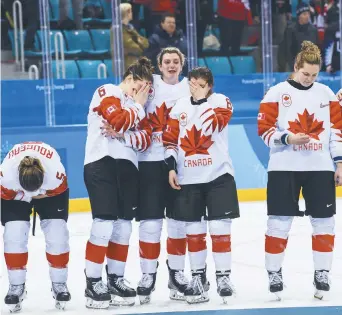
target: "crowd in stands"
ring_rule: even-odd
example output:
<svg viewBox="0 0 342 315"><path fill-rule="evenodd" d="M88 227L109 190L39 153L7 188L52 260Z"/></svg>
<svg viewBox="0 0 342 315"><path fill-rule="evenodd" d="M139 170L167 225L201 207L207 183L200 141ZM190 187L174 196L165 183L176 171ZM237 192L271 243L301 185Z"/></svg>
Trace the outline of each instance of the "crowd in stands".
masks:
<svg viewBox="0 0 342 315"><path fill-rule="evenodd" d="M321 48L324 58L324 70L332 73L340 70L339 53L339 13L338 0L312 0L308 2L297 0L273 0L272 5L272 18L273 44L278 47L277 52L277 65L274 71L283 72L292 70L294 57L300 49L301 43L305 40L310 40ZM253 53L261 49L261 0L197 0L197 40L198 57L203 58L210 56L222 57L228 59L235 56L251 56L254 60L259 58ZM123 0L120 7L122 22L125 68L138 57L144 55L150 58L154 63L159 52L163 47L173 46L178 48L186 55L187 51L186 16L186 0ZM116 40L111 29L111 0L49 0L50 10L51 30L62 30L66 43L66 50L72 50L68 46L66 32L71 31L77 32L90 31L89 40L91 46L89 50L98 50L97 59L105 60L110 58L114 53L109 54ZM25 54L27 58L36 57L35 52L41 51L41 45L37 44L37 32L40 26L39 7L39 1L35 0L22 0L25 31ZM9 35L13 26L13 18L12 5L15 0L2 0L2 49L13 49L13 40ZM110 40L106 41L110 47L96 47L95 40L91 29L101 29L111 34ZM84 55L69 55L74 59L84 59ZM109 55L101 55L99 51L104 48ZM261 67L255 67L253 71L261 71Z"/></svg>

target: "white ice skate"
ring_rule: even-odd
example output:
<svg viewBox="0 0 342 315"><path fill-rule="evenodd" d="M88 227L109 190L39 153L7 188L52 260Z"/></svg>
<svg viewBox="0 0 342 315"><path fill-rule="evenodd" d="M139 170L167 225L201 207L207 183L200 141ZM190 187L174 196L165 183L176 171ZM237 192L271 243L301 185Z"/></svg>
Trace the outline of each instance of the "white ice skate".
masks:
<svg viewBox="0 0 342 315"><path fill-rule="evenodd" d="M25 284L20 284L22 285L10 285L9 288L8 292L5 298L5 304L8 306L10 313L16 313L22 310L22 302L26 296L27 294L25 286Z"/></svg>
<svg viewBox="0 0 342 315"><path fill-rule="evenodd" d="M66 283L54 283L53 281L51 291L52 291L53 297L55 300L55 307L60 310L64 310L67 302L70 301L71 297L71 296L68 290Z"/></svg>

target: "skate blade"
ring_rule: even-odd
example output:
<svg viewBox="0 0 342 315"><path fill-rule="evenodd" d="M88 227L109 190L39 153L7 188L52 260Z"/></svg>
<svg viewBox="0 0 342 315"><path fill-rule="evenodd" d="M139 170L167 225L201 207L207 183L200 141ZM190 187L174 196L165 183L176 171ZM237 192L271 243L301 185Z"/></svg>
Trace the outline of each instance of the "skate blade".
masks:
<svg viewBox="0 0 342 315"><path fill-rule="evenodd" d="M232 296L221 296L222 300L223 300L223 304L228 304L228 303L231 299Z"/></svg>
<svg viewBox="0 0 342 315"><path fill-rule="evenodd" d="M111 297L110 306L133 306L135 303L135 296L133 297L127 297L123 298L119 296L111 294Z"/></svg>
<svg viewBox="0 0 342 315"><path fill-rule="evenodd" d="M185 301L185 299L184 294L176 290L172 290L171 288L170 292L169 297L171 300L184 301Z"/></svg>
<svg viewBox="0 0 342 315"><path fill-rule="evenodd" d="M64 310L67 302L65 301L56 301L55 304L55 308L59 310Z"/></svg>
<svg viewBox="0 0 342 315"><path fill-rule="evenodd" d="M108 309L110 301L96 301L88 297L87 296L86 303L86 307L92 309Z"/></svg>
<svg viewBox="0 0 342 315"><path fill-rule="evenodd" d="M7 305L9 309L10 313L16 313L21 311L22 307L22 303L24 299L25 299L27 295L27 291L24 291L23 295L22 296L19 300L19 303L15 304L7 304Z"/></svg>
<svg viewBox="0 0 342 315"><path fill-rule="evenodd" d="M195 304L207 302L209 301L209 297L207 292L204 292L203 294L195 296L185 296L185 300L186 300L188 304Z"/></svg>
<svg viewBox="0 0 342 315"><path fill-rule="evenodd" d="M277 292L273 292L271 293L275 296L276 300L277 301L281 301L282 299L283 292L281 291Z"/></svg>
<svg viewBox="0 0 342 315"><path fill-rule="evenodd" d="M324 296L324 295L326 292L327 291L317 290L316 290L314 294L314 298L321 300L323 300Z"/></svg>
<svg viewBox="0 0 342 315"><path fill-rule="evenodd" d="M139 296L140 303L141 305L145 304L149 304L151 300L151 295L146 296L140 295Z"/></svg>
<svg viewBox="0 0 342 315"><path fill-rule="evenodd" d="M22 308L21 303L17 303L19 304L14 304L8 305L8 306L10 313L15 313L20 312Z"/></svg>

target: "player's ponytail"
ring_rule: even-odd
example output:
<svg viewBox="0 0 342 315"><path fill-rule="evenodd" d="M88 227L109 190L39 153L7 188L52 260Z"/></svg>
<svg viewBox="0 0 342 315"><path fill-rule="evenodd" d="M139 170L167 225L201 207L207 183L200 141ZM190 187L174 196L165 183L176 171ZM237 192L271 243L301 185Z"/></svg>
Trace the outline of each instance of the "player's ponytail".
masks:
<svg viewBox="0 0 342 315"><path fill-rule="evenodd" d="M139 80L147 80L145 81L153 82L153 76L154 68L152 64L151 60L146 57L140 57L137 61L131 64L128 68L123 77L123 79L125 79L130 75L132 75L134 81Z"/></svg>
<svg viewBox="0 0 342 315"><path fill-rule="evenodd" d="M32 192L38 190L42 186L44 177L44 169L39 159L27 156L22 159L19 165L18 169L19 173L19 180L20 184L24 190Z"/></svg>
<svg viewBox="0 0 342 315"><path fill-rule="evenodd" d="M311 65L318 65L321 67L322 63L322 59L321 54L319 47L310 41L303 41L301 45L301 50L297 55L295 61L295 66L297 69L301 69L304 65L304 63L307 63Z"/></svg>

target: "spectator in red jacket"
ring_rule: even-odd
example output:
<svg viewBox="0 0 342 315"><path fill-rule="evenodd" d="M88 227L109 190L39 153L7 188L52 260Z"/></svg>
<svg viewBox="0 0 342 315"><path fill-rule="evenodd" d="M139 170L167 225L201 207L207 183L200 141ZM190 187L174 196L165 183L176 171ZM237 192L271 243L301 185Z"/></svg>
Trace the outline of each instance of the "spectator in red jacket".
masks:
<svg viewBox="0 0 342 315"><path fill-rule="evenodd" d="M250 25L253 23L250 9L250 5L249 0L218 0L218 9L219 25L221 41L221 48L224 55L239 55L240 51L241 41L244 27L247 21L248 25Z"/></svg>

